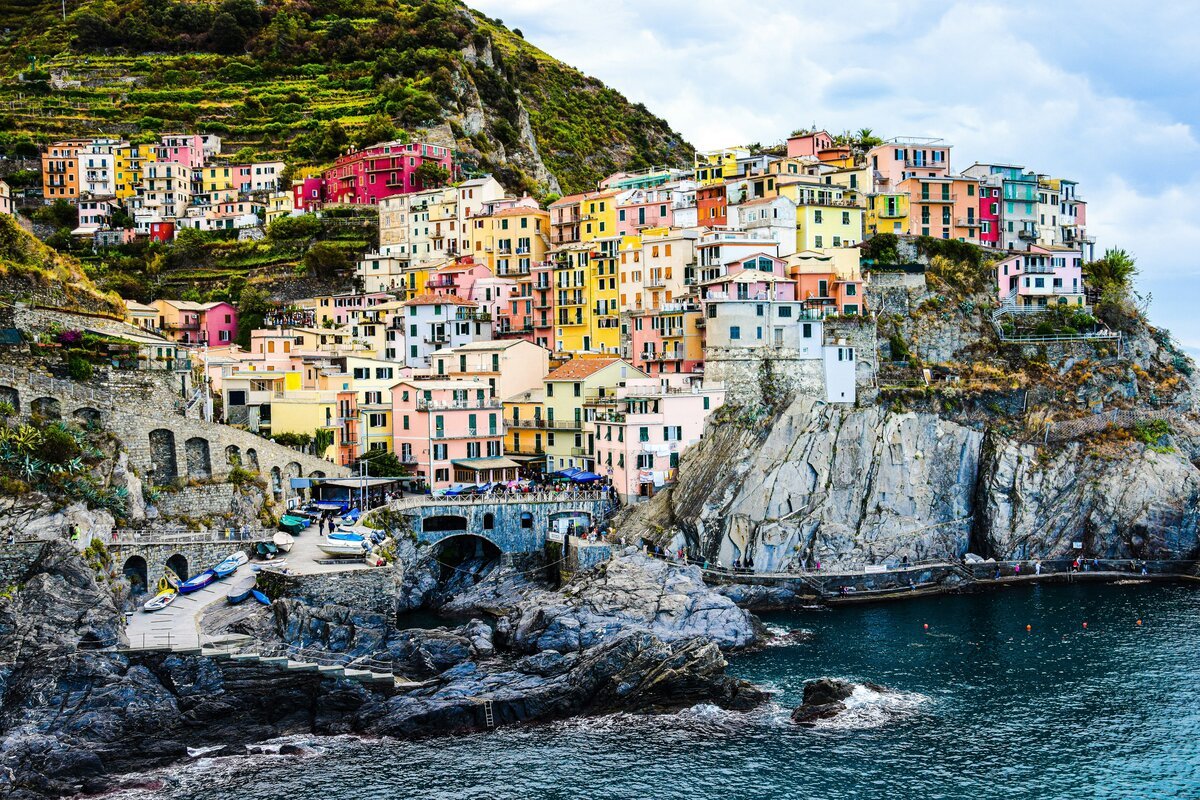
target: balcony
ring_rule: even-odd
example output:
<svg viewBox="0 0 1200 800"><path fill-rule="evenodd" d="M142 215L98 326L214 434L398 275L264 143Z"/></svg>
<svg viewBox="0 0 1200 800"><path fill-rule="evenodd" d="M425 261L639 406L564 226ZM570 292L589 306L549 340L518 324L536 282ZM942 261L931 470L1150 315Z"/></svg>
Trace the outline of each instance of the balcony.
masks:
<svg viewBox="0 0 1200 800"><path fill-rule="evenodd" d="M955 218L955 225L958 227L962 227L973 228L980 227L980 220L972 217L968 217L966 218Z"/></svg>
<svg viewBox="0 0 1200 800"><path fill-rule="evenodd" d="M516 266L509 266L502 269L498 270L498 274L502 276L522 276L530 274L530 267L527 265L520 265Z"/></svg>
<svg viewBox="0 0 1200 800"><path fill-rule="evenodd" d="M426 282L426 287L431 288L455 289L456 285L455 281L451 279L441 278L435 278Z"/></svg>
<svg viewBox="0 0 1200 800"><path fill-rule="evenodd" d="M1018 238L1028 241L1036 241L1038 238L1038 231L1035 227L1034 229L1024 229L1018 232Z"/></svg>
<svg viewBox="0 0 1200 800"><path fill-rule="evenodd" d="M584 420L544 420L544 426L546 429L557 430L565 430L582 431L584 428Z"/></svg>
<svg viewBox="0 0 1200 800"><path fill-rule="evenodd" d="M924 204L952 204L957 201L957 197L956 193L934 195L922 195L913 201Z"/></svg>
<svg viewBox="0 0 1200 800"><path fill-rule="evenodd" d="M445 334L434 334L424 338L424 342L429 345L438 346L448 344L450 340L449 336Z"/></svg>
<svg viewBox="0 0 1200 800"><path fill-rule="evenodd" d="M543 446L535 445L522 444L509 447L508 452L512 454L523 455L533 455L538 456L545 455L546 452Z"/></svg>
<svg viewBox="0 0 1200 800"><path fill-rule="evenodd" d="M656 276L648 279L644 282L645 288L652 289L658 289L665 288L665 279L661 277Z"/></svg>
<svg viewBox="0 0 1200 800"><path fill-rule="evenodd" d="M507 420L506 424L508 428L532 429L545 429L548 427L545 420L539 416L532 419L519 419Z"/></svg>
<svg viewBox="0 0 1200 800"><path fill-rule="evenodd" d="M571 447L571 455L579 457L587 457L592 454L585 448L577 447Z"/></svg>
<svg viewBox="0 0 1200 800"><path fill-rule="evenodd" d="M502 408L502 403L500 399L496 398L469 400L427 400L421 397L417 402L417 410L432 411L459 410L490 410Z"/></svg>

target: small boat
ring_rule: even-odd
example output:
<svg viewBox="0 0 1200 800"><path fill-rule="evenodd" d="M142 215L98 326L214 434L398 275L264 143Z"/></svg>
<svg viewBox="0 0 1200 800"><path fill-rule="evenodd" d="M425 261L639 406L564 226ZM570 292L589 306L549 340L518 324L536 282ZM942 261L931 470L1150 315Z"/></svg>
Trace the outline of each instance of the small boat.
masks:
<svg viewBox="0 0 1200 800"><path fill-rule="evenodd" d="M182 582L178 588L179 593L186 594L198 591L206 587L212 583L217 579L216 573L211 569L207 569Z"/></svg>
<svg viewBox="0 0 1200 800"><path fill-rule="evenodd" d="M274 557L279 550L273 542L258 542L255 547L258 555L269 559Z"/></svg>
<svg viewBox="0 0 1200 800"><path fill-rule="evenodd" d="M352 525L358 522L359 518L361 517L361 513L359 509L355 508L342 516L342 525Z"/></svg>
<svg viewBox="0 0 1200 800"><path fill-rule="evenodd" d="M232 574L241 566L247 563L249 559L248 555L244 551L239 551L232 554L211 569L218 579L222 579Z"/></svg>
<svg viewBox="0 0 1200 800"><path fill-rule="evenodd" d="M250 593L256 601L269 606L271 603L270 599L262 592L256 589L252 589Z"/></svg>
<svg viewBox="0 0 1200 800"><path fill-rule="evenodd" d="M278 525L279 530L294 535L301 533L311 524L309 518L284 514L281 518Z"/></svg>
<svg viewBox="0 0 1200 800"><path fill-rule="evenodd" d="M281 551L286 553L290 551L294 542L294 537L288 533L281 531L275 533L272 540L274 545Z"/></svg>
<svg viewBox="0 0 1200 800"><path fill-rule="evenodd" d="M364 537L359 534L340 530L329 535L316 546L328 555L337 556L349 556L360 557L368 550L370 545Z"/></svg>
<svg viewBox="0 0 1200 800"><path fill-rule="evenodd" d="M230 586L226 596L228 604L237 604L249 597L256 584L256 577L251 575L240 578Z"/></svg>
<svg viewBox="0 0 1200 800"><path fill-rule="evenodd" d="M148 613L157 611L162 609L169 605L177 598L178 594L175 590L170 589L157 594L150 600L143 605L143 611Z"/></svg>
<svg viewBox="0 0 1200 800"><path fill-rule="evenodd" d="M251 565L251 572L259 572L265 567L267 567L274 571L279 571L285 569L287 564L286 559L277 559L264 564L255 564Z"/></svg>

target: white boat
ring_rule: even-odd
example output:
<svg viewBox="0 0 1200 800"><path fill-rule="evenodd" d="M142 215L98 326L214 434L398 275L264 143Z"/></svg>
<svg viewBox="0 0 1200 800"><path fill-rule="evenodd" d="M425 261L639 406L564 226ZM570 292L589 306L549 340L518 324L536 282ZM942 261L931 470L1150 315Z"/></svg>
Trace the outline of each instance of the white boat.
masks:
<svg viewBox="0 0 1200 800"><path fill-rule="evenodd" d="M282 531L278 531L273 535L272 540L278 550L285 553L290 551L294 543L294 537L290 534Z"/></svg>
<svg viewBox="0 0 1200 800"><path fill-rule="evenodd" d="M237 604L249 597L256 584L256 578L253 574L241 577L231 586L226 595L227 602L231 604Z"/></svg>
<svg viewBox="0 0 1200 800"><path fill-rule="evenodd" d="M171 589L159 593L154 597L143 605L143 611L148 613L157 611L162 609L169 605L177 598L178 594L175 590Z"/></svg>
<svg viewBox="0 0 1200 800"><path fill-rule="evenodd" d="M339 531L329 535L318 543L318 548L327 554L333 556L342 556L361 557L368 551L370 546L366 538L356 533Z"/></svg>
<svg viewBox="0 0 1200 800"><path fill-rule="evenodd" d="M222 579L234 573L239 567L248 563L249 557L244 551L238 551L225 558L222 562L211 568L218 579Z"/></svg>

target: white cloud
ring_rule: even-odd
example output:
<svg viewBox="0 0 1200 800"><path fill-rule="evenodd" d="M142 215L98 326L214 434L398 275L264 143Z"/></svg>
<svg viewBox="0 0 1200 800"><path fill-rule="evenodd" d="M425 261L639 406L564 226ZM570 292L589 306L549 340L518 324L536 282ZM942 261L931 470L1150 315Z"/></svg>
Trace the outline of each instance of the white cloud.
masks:
<svg viewBox="0 0 1200 800"><path fill-rule="evenodd" d="M530 42L608 83L661 116L699 148L781 140L794 128L816 123L832 131L870 127L880 136L938 136L955 144L953 162L961 169L975 160L1006 161L1078 181L1089 202L1089 227L1100 247L1119 245L1135 253L1147 277L1194 273L1178 243L1194 241L1200 224L1189 212L1200 185L1199 105L1193 71L1200 66L1200 30L1189 2L1163 2L1146 9L1112 0L996 3L935 0L821 2L773 0L736 4L714 0L604 0L474 0L475 7L522 29ZM1179 337L1200 342L1199 320Z"/></svg>

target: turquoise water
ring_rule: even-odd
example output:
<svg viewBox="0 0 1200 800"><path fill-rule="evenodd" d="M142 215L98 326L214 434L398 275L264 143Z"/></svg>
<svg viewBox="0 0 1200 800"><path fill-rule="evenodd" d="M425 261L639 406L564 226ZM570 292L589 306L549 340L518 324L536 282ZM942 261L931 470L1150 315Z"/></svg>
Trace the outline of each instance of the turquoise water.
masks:
<svg viewBox="0 0 1200 800"><path fill-rule="evenodd" d="M285 797L291 800L341 800L401 797L444 798L804 798L1200 798L1200 591L1188 586L1076 586L1019 587L993 593L764 617L770 625L811 630L811 640L733 658L732 671L777 691L773 707L743 716L703 707L665 718L618 717L503 729L491 734L421 742L302 738L317 749L316 756L201 760L173 772L172 785L154 795L184 800ZM786 713L799 702L804 681L824 675L880 683L893 690L882 695L859 691L849 714L825 726L806 730L791 724Z"/></svg>

